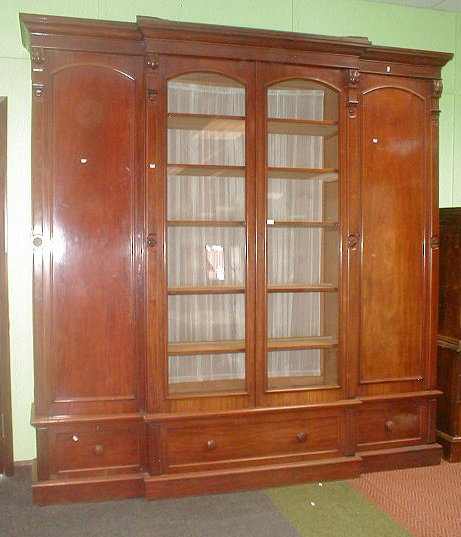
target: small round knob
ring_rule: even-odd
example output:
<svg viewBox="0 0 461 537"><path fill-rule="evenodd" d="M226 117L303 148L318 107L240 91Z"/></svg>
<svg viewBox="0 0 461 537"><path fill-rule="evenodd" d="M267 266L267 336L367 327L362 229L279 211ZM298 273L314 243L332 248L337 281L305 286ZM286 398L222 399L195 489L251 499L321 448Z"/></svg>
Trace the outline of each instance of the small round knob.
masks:
<svg viewBox="0 0 461 537"><path fill-rule="evenodd" d="M396 427L396 422L393 420L387 420L385 423L385 429L390 432L392 432Z"/></svg>
<svg viewBox="0 0 461 537"><path fill-rule="evenodd" d="M156 245L157 243L157 239L155 235L153 234L149 234L147 238L147 243L149 247L152 247Z"/></svg>
<svg viewBox="0 0 461 537"><path fill-rule="evenodd" d="M78 442L79 440L79 436L76 434L75 433L72 437L72 439L74 442Z"/></svg>
<svg viewBox="0 0 461 537"><path fill-rule="evenodd" d="M102 455L104 451L104 449L103 445L97 444L94 448L94 453L97 455Z"/></svg>
<svg viewBox="0 0 461 537"><path fill-rule="evenodd" d="M297 438L298 442L302 443L306 441L308 436L307 432L302 431L297 433Z"/></svg>
<svg viewBox="0 0 461 537"><path fill-rule="evenodd" d="M206 447L208 450L212 450L216 449L217 445L215 440L211 439L208 439L205 443Z"/></svg>

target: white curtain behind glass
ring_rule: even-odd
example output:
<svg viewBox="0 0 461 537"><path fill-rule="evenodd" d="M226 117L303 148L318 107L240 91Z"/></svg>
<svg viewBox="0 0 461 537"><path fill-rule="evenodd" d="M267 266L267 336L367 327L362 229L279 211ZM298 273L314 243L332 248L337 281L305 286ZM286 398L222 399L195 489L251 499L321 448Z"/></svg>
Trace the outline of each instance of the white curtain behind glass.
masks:
<svg viewBox="0 0 461 537"><path fill-rule="evenodd" d="M245 239L244 228L228 227L170 227L168 234L168 272L169 286L216 285L244 284ZM222 295L169 296L169 342L245 339L245 312L244 295ZM168 220L244 220L245 204L244 177L174 176L168 176ZM306 228L271 228L269 235L269 283L319 283L320 277L321 230ZM243 132L227 131L168 129L168 163L173 164L204 164L245 166L245 136ZM203 114L245 116L245 88L187 82L176 79L168 84L169 113ZM318 294L272 293L269 298L269 337L280 337L318 335L320 328L320 299ZM322 220L322 185L320 179L311 181L271 179L269 183L268 217L277 220ZM198 380L240 379L245 377L244 354L173 356L169 357L169 381L174 383ZM323 167L323 141L321 137L270 134L268 138L269 166L319 168ZM268 92L269 118L323 119L323 90L273 89ZM319 375L319 351L269 352L269 376ZM212 281L208 279L206 245L222 245L224 258L224 280Z"/></svg>

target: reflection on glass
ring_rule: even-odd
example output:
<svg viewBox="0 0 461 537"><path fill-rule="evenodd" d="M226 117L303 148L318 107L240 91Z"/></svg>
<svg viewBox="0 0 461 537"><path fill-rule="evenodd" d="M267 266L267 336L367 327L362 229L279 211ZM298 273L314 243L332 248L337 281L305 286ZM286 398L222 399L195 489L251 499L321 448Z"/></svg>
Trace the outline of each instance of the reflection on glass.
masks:
<svg viewBox="0 0 461 537"><path fill-rule="evenodd" d="M245 229L241 227L190 227L170 226L168 230L168 282L170 287L185 286L196 286L213 285L221 283L225 285L243 285L245 276Z"/></svg>

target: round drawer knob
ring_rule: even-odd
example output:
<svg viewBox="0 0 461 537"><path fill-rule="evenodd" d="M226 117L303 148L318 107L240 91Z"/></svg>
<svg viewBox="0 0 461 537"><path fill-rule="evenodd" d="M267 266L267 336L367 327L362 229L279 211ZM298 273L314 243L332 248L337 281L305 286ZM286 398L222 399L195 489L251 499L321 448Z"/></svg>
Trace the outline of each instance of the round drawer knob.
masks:
<svg viewBox="0 0 461 537"><path fill-rule="evenodd" d="M94 448L94 453L97 455L102 455L104 451L104 449L103 445L97 444Z"/></svg>
<svg viewBox="0 0 461 537"><path fill-rule="evenodd" d="M205 444L207 449L209 450L213 450L216 449L217 445L215 440L211 439L208 439Z"/></svg>
<svg viewBox="0 0 461 537"><path fill-rule="evenodd" d="M302 431L297 433L297 441L301 443L306 442L308 436L307 432Z"/></svg>
<svg viewBox="0 0 461 537"><path fill-rule="evenodd" d="M79 436L76 434L75 433L72 437L72 439L74 442L78 442L79 440Z"/></svg>
<svg viewBox="0 0 461 537"><path fill-rule="evenodd" d="M392 420L387 420L385 423L385 429L390 432L394 431L396 427L396 422Z"/></svg>

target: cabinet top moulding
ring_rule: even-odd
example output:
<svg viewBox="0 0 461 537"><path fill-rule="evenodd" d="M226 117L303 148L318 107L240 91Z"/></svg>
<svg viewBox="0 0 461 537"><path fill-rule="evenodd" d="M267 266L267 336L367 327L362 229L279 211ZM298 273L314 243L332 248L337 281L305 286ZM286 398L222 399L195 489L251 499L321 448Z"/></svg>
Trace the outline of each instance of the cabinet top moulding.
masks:
<svg viewBox="0 0 461 537"><path fill-rule="evenodd" d="M311 64L358 69L360 60L371 60L379 66L379 61L413 66L413 76L440 77L439 70L454 56L450 53L375 46L365 37L336 37L290 32L174 21L152 17L137 17L136 23L119 22L29 14L20 14L22 42L32 55L32 48L118 52L130 54L158 53L207 56L300 64ZM404 74L401 68L392 74ZM415 66L421 67L420 72Z"/></svg>

